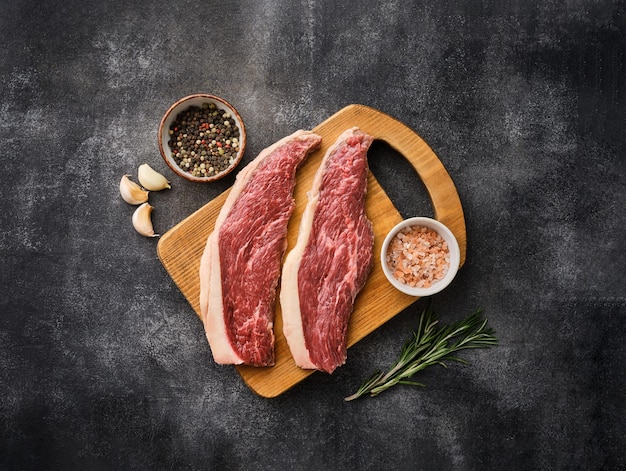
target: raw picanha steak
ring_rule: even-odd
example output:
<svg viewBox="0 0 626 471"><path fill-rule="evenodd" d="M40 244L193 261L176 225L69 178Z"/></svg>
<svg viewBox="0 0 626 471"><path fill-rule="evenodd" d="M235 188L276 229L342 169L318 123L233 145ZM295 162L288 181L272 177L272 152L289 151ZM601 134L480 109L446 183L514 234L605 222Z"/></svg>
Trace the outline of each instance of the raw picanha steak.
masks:
<svg viewBox="0 0 626 471"><path fill-rule="evenodd" d="M365 213L365 202L368 171L367 152L373 138L356 127L342 133L326 154L315 176L301 221L296 244L286 257L283 267L280 299L283 322L283 331L296 364L301 368L321 370L330 373L345 362L347 356L346 337L348 322L353 310L355 298L363 287L372 267L374 235L371 223Z"/></svg>
<svg viewBox="0 0 626 471"><path fill-rule="evenodd" d="M277 287L281 272L281 263L287 244L287 225L295 205L293 197L297 168L310 152L320 147L321 137L311 132L301 130L282 139L263 151L240 172L217 218L214 230L208 238L200 264L200 307L207 337L215 362L222 364L244 364L256 366L270 366L274 364L274 339L273 324Z"/></svg>

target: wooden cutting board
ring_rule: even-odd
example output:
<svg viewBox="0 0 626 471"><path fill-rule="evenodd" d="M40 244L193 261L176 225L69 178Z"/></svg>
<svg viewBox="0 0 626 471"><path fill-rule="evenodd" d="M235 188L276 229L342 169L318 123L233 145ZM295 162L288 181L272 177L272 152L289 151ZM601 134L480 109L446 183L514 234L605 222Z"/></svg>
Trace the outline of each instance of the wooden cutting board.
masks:
<svg viewBox="0 0 626 471"><path fill-rule="evenodd" d="M432 203L435 218L447 225L457 238L461 251L461 266L466 258L466 231L462 206L453 182L441 162L425 142L407 126L380 111L361 105L348 105L312 130L322 136L322 148L310 155L298 171L295 193L296 206L288 228L288 251L295 245L301 215L306 204L306 192L310 189L314 175L327 149L345 129L356 126L377 139L385 142L405 157L414 168L426 187ZM365 208L375 231L374 258L375 264L365 286L357 298L348 329L348 348L360 340L417 300L394 289L384 276L380 262L380 251L385 234L403 218L370 172ZM165 268L199 317L200 315L198 270L207 237L211 233L220 210L230 190L227 190L178 224L162 236L157 247L158 255ZM261 368L242 366L236 366L247 386L263 397L276 397L313 373L295 366L282 331L282 320L279 302L277 302L275 324L276 350L276 363L274 367Z"/></svg>

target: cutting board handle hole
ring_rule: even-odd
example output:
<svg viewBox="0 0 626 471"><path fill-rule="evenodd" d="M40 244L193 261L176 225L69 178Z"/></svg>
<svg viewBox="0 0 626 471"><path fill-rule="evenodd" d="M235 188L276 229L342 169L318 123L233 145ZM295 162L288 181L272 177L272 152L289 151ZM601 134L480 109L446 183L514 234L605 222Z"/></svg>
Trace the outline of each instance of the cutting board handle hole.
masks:
<svg viewBox="0 0 626 471"><path fill-rule="evenodd" d="M431 201L425 186L415 169L403 155L385 142L377 139L372 144L368 152L368 161L370 170L403 218L419 216L433 217L433 209Z"/></svg>

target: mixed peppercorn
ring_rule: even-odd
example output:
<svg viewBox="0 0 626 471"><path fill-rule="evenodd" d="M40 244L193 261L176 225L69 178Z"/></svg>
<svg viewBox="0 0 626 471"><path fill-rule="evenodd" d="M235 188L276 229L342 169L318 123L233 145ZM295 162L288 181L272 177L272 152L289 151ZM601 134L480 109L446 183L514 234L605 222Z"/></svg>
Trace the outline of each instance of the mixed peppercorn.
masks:
<svg viewBox="0 0 626 471"><path fill-rule="evenodd" d="M197 177L209 177L214 176L226 170L233 164L239 150L240 131L230 112L218 108L215 103L204 103L200 106L192 106L178 114L169 129L170 139L168 143L175 161L181 169Z"/></svg>

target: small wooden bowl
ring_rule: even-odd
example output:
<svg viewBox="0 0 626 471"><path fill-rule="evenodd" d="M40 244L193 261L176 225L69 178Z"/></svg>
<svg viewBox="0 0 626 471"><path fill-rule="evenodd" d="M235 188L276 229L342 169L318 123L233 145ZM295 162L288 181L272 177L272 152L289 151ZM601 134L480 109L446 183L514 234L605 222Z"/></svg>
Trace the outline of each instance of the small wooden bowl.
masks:
<svg viewBox="0 0 626 471"><path fill-rule="evenodd" d="M158 131L158 143L160 152L167 165L178 175L190 181L205 183L211 182L222 178L234 170L241 160L245 151L246 143L246 133L244 123L236 109L232 105L222 98L208 94L193 94L180 99L170 106L161 120ZM180 113L193 106L200 107L207 102L209 106L212 102L217 108L229 113L231 117L228 119L234 121L239 130L239 148L230 166L220 172L220 173L207 176L196 176L180 167L174 158L172 151L168 143L172 137L169 135L170 127Z"/></svg>

